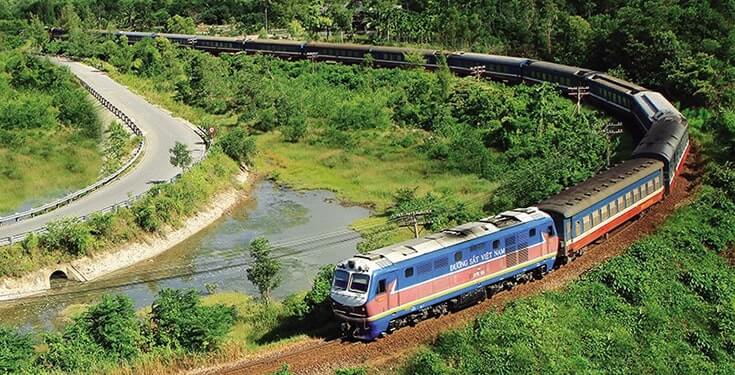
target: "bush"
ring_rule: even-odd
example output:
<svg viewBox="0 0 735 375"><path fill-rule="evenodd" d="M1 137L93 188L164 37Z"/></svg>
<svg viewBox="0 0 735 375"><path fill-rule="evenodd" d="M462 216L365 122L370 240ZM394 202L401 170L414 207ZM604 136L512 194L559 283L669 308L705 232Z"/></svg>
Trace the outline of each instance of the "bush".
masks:
<svg viewBox="0 0 735 375"><path fill-rule="evenodd" d="M77 317L65 327L62 333L47 334L43 340L48 349L40 355L39 362L45 367L60 371L77 373L88 372L135 358L139 355L143 341L140 321L136 318L131 299L125 296L104 296L102 301Z"/></svg>
<svg viewBox="0 0 735 375"><path fill-rule="evenodd" d="M255 140L247 134L245 130L239 127L226 134L219 142L219 143L223 150L228 156L242 164L248 165L252 165L254 157L256 153L256 147Z"/></svg>
<svg viewBox="0 0 735 375"><path fill-rule="evenodd" d="M158 345L174 348L180 348L190 352L210 351L216 348L231 328L237 317L236 310L232 307L227 307L223 305L205 306L201 305L199 296L195 290L189 290L185 291L169 289L164 289L157 297L152 306L151 318L153 338Z"/></svg>
<svg viewBox="0 0 735 375"><path fill-rule="evenodd" d="M119 296L104 296L100 302L90 308L79 317L74 324L82 324L92 340L103 349L107 356L112 356L115 361L122 360L129 360L136 357L140 353L140 349L143 339L141 332L141 325L135 314L132 301L128 296L117 295Z"/></svg>
<svg viewBox="0 0 735 375"><path fill-rule="evenodd" d="M0 325L0 373L21 373L32 372L31 368L35 357L35 353L32 341L31 336L26 334L22 334L12 329Z"/></svg>
<svg viewBox="0 0 735 375"><path fill-rule="evenodd" d="M59 250L75 256L85 255L92 245L93 239L87 226L76 219L64 219L59 221L53 222L47 225L47 231L40 236L40 243L41 247L48 251Z"/></svg>

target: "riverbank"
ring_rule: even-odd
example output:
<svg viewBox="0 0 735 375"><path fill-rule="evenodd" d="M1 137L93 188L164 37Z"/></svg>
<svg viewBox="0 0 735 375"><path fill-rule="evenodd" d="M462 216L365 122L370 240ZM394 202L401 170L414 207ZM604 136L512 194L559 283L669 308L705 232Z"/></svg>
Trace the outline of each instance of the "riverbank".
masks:
<svg viewBox="0 0 735 375"><path fill-rule="evenodd" d="M248 196L248 192L254 178L253 172L242 171L234 177L235 184L215 195L208 203L205 208L194 215L185 219L178 229L171 227L166 228L158 232L144 235L130 242L77 259L45 267L21 277L7 277L0 279L0 300L8 300L40 294L51 289L51 276L62 277L82 282L93 280L107 274L130 266L158 255L178 244L211 224Z"/></svg>

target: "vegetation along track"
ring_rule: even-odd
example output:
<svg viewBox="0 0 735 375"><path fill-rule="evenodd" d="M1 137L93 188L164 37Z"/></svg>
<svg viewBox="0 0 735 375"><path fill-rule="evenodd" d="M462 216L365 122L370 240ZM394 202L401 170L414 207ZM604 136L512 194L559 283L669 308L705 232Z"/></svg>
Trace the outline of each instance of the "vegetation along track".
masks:
<svg viewBox="0 0 735 375"><path fill-rule="evenodd" d="M291 371L300 374L314 374L331 373L335 368L364 365L376 368L380 372L390 373L399 368L402 359L415 350L417 344L429 344L442 332L469 322L484 312L501 309L510 301L540 292L558 289L604 261L623 252L631 244L655 231L676 208L685 203L690 194L698 185L703 164L698 153L693 152L688 158L685 171L677 179L669 197L646 212L641 217L611 233L608 239L591 247L584 256L550 273L540 281L517 286L510 291L501 293L479 304L440 318L424 321L413 327L406 327L386 337L370 343L343 341L336 339L323 339L297 343L290 346L263 353L241 361L201 371L207 374L263 374L278 370L283 364L287 364Z"/></svg>

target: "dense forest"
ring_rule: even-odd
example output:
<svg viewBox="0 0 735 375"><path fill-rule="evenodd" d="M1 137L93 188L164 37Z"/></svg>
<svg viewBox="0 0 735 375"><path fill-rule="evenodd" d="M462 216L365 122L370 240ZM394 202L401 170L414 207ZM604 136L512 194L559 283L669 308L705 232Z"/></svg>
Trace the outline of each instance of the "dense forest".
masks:
<svg viewBox="0 0 735 375"><path fill-rule="evenodd" d="M604 1L520 0L506 1L368 0L364 1L306 0L221 0L217 1L81 0L31 0L4 7L28 18L37 17L47 24L58 24L65 4L73 3L82 19L94 26L141 30L150 29L166 29L172 31L192 31L195 23L212 25L227 24L235 27L235 33L255 33L283 29L296 37L317 39L332 36L382 44L391 43L418 44L450 49L526 56L606 71L610 70L633 81L658 90L687 104L696 105L730 104L734 101L735 63L735 5L730 1Z"/></svg>

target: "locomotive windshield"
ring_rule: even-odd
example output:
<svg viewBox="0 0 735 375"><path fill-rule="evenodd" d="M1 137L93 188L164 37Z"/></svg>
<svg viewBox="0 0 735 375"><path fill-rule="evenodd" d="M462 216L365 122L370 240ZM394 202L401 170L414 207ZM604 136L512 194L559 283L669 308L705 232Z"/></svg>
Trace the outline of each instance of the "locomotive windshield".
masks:
<svg viewBox="0 0 735 375"><path fill-rule="evenodd" d="M367 292L368 288L369 280L369 276L364 274L354 273L350 285L350 290L353 291L363 293Z"/></svg>
<svg viewBox="0 0 735 375"><path fill-rule="evenodd" d="M345 271L340 270L336 270L334 274L334 282L333 284L335 289L343 290L347 289L348 282L349 278L349 273Z"/></svg>

